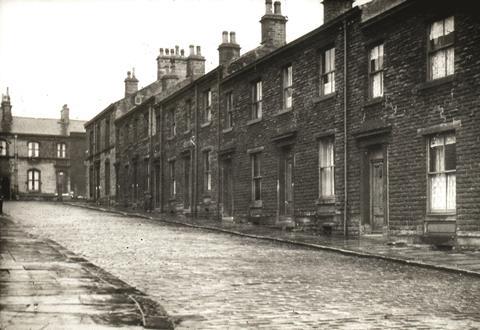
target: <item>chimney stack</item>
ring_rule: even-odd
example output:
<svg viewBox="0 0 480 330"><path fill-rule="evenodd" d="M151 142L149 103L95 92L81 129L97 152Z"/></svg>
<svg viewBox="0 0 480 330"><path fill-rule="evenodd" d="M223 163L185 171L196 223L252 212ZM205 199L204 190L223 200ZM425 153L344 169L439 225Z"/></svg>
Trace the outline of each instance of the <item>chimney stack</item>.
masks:
<svg viewBox="0 0 480 330"><path fill-rule="evenodd" d="M353 5L354 0L323 0L324 14L324 23L334 19L339 16L351 9Z"/></svg>
<svg viewBox="0 0 480 330"><path fill-rule="evenodd" d="M138 81L136 78L134 73L132 74L129 70L127 73L127 78L124 80L125 84L125 97L131 96L131 95L135 94L138 90Z"/></svg>
<svg viewBox="0 0 480 330"><path fill-rule="evenodd" d="M219 65L227 66L233 59L240 57L240 51L241 47L236 43L236 35L234 31L230 32L230 41L228 38L229 35L227 31L222 32L222 43L218 46L219 56Z"/></svg>
<svg viewBox="0 0 480 330"><path fill-rule="evenodd" d="M187 77L196 77L201 76L205 74L205 59L201 54L201 47L199 46L189 45L190 53L188 57L187 58ZM195 49L196 47L196 51L195 53Z"/></svg>
<svg viewBox="0 0 480 330"><path fill-rule="evenodd" d="M266 12L264 16L260 19L261 27L261 44L268 47L274 48L278 48L286 44L286 26L287 18L281 14L281 5L280 1L275 1L274 6L274 11L272 14L272 0L266 0Z"/></svg>
<svg viewBox="0 0 480 330"><path fill-rule="evenodd" d="M8 87L7 86L6 95L2 95L1 110L1 127L3 132L9 132L11 129L12 122L13 118L12 117L12 110L11 112L12 107L11 105L9 91Z"/></svg>
<svg viewBox="0 0 480 330"><path fill-rule="evenodd" d="M67 105L68 104L64 104L61 110L61 122L65 124L68 124L69 122L69 109Z"/></svg>

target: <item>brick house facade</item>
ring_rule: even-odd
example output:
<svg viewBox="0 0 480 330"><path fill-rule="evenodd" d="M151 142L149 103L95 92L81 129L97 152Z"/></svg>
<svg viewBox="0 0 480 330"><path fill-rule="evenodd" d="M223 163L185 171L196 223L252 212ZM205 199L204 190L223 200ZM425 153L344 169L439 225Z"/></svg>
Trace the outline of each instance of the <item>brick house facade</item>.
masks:
<svg viewBox="0 0 480 330"><path fill-rule="evenodd" d="M224 32L219 49L219 67L204 75L172 85L116 119L116 128L125 131L134 119L148 112L152 128L149 134L135 144L116 143L116 165L131 177L133 163L147 183L140 187L152 198L151 206L160 211L235 221L248 221L286 227L300 224L320 228L329 228L346 235L383 234L411 240L423 240L443 244L480 245L480 118L476 109L480 105L475 93L479 86L480 24L467 1L436 3L432 1L404 0L389 1L377 0L352 8L353 1L324 0L325 24L289 44L285 42L286 17L282 15L280 3L267 0L265 13L261 21L262 42L260 46L242 55L233 33ZM146 203L137 195L130 204ZM120 194L128 194L132 186L129 182L124 189ZM135 151L135 155L125 153L129 148Z"/></svg>

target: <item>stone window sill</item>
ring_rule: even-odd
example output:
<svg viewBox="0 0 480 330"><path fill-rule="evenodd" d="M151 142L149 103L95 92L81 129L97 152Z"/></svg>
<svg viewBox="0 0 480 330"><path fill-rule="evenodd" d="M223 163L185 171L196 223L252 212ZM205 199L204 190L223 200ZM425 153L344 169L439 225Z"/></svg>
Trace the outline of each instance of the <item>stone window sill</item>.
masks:
<svg viewBox="0 0 480 330"><path fill-rule="evenodd" d="M384 102L384 97L382 96L379 97L371 98L364 103L364 107L368 107L378 105Z"/></svg>
<svg viewBox="0 0 480 330"><path fill-rule="evenodd" d="M263 201L261 200L255 200L257 201L252 201L250 205L250 208L262 208L263 206Z"/></svg>
<svg viewBox="0 0 480 330"><path fill-rule="evenodd" d="M292 106L291 108L289 108L283 109L278 112L273 115L275 116L279 116L287 113L291 113L293 110Z"/></svg>
<svg viewBox="0 0 480 330"><path fill-rule="evenodd" d="M252 125L261 121L263 119L261 118L255 118L257 119L252 119L248 121L247 120L247 125Z"/></svg>
<svg viewBox="0 0 480 330"><path fill-rule="evenodd" d="M222 133L228 133L233 131L233 127L229 127L224 129L223 128Z"/></svg>
<svg viewBox="0 0 480 330"><path fill-rule="evenodd" d="M211 119L210 121L206 122L201 124L201 128L204 128L210 126L212 123Z"/></svg>
<svg viewBox="0 0 480 330"><path fill-rule="evenodd" d="M450 75L450 76L445 77L427 81L419 85L418 90L420 91L432 88L446 84L453 82L455 76L454 75Z"/></svg>
<svg viewBox="0 0 480 330"><path fill-rule="evenodd" d="M316 103L317 103L331 99L337 96L337 92L333 92L325 95L321 95L314 98L313 97L313 102Z"/></svg>
<svg viewBox="0 0 480 330"><path fill-rule="evenodd" d="M332 197L319 197L316 201L316 205L328 205L335 204L336 201L336 197L334 196L330 196Z"/></svg>

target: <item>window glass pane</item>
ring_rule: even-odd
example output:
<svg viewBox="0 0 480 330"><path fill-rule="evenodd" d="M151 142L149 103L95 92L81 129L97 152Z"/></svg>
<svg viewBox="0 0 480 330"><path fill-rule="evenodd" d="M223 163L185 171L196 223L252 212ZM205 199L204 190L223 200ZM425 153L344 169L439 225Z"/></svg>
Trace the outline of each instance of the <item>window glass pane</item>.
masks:
<svg viewBox="0 0 480 330"><path fill-rule="evenodd" d="M444 34L446 35L454 31L454 17L452 16L445 19Z"/></svg>
<svg viewBox="0 0 480 330"><path fill-rule="evenodd" d="M430 40L433 40L438 38L444 34L444 31L443 20L441 20L433 23L430 30Z"/></svg>
<svg viewBox="0 0 480 330"><path fill-rule="evenodd" d="M437 174L430 177L431 197L431 209L434 211L445 210L447 205L446 202L446 174Z"/></svg>
<svg viewBox="0 0 480 330"><path fill-rule="evenodd" d="M454 72L454 47L451 47L446 50L446 74L449 75L453 74Z"/></svg>
<svg viewBox="0 0 480 330"><path fill-rule="evenodd" d="M262 82L260 81L256 83L256 100L258 101L262 100Z"/></svg>
<svg viewBox="0 0 480 330"><path fill-rule="evenodd" d="M439 172L444 170L444 147L442 146L438 146L436 147L430 148L430 172Z"/></svg>
<svg viewBox="0 0 480 330"><path fill-rule="evenodd" d="M379 97L383 95L383 74L382 72L378 72L372 76L372 97Z"/></svg>
<svg viewBox="0 0 480 330"><path fill-rule="evenodd" d="M455 170L456 168L456 144L454 143L452 144L446 144L445 147L445 170Z"/></svg>
<svg viewBox="0 0 480 330"><path fill-rule="evenodd" d="M456 177L455 173L451 173L447 175L447 209L450 210L455 210L456 208Z"/></svg>
<svg viewBox="0 0 480 330"><path fill-rule="evenodd" d="M261 180L258 179L254 180L254 200L260 200L261 198L261 194L260 181Z"/></svg>

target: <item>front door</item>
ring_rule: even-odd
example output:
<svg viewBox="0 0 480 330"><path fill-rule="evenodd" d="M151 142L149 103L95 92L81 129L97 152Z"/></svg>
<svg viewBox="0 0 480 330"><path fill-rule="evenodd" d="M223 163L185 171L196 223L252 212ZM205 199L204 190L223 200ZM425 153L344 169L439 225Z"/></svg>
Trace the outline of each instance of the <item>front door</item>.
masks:
<svg viewBox="0 0 480 330"><path fill-rule="evenodd" d="M381 150L379 150L371 153L369 158L370 174L370 217L372 229L372 232L382 232L385 224L385 180L384 165L383 154Z"/></svg>
<svg viewBox="0 0 480 330"><path fill-rule="evenodd" d="M57 193L59 198L62 198L62 195L67 192L66 185L66 181L65 172L61 171L60 171L58 172L57 173Z"/></svg>
<svg viewBox="0 0 480 330"><path fill-rule="evenodd" d="M279 215L282 217L286 217L288 218L293 216L294 204L293 194L294 182L293 177L294 179L294 161L293 154L291 149L285 149L282 153L280 161L279 193Z"/></svg>
<svg viewBox="0 0 480 330"><path fill-rule="evenodd" d="M223 212L223 217L233 217L233 176L232 159L225 159L222 163L222 176L223 180L222 185L222 190Z"/></svg>
<svg viewBox="0 0 480 330"><path fill-rule="evenodd" d="M191 181L190 168L191 158L189 157L185 157L184 160L184 185L183 189L184 205L184 209L190 209L191 202Z"/></svg>
<svg viewBox="0 0 480 330"><path fill-rule="evenodd" d="M9 199L11 198L10 193L10 178L6 176L2 177L0 177L0 198Z"/></svg>

